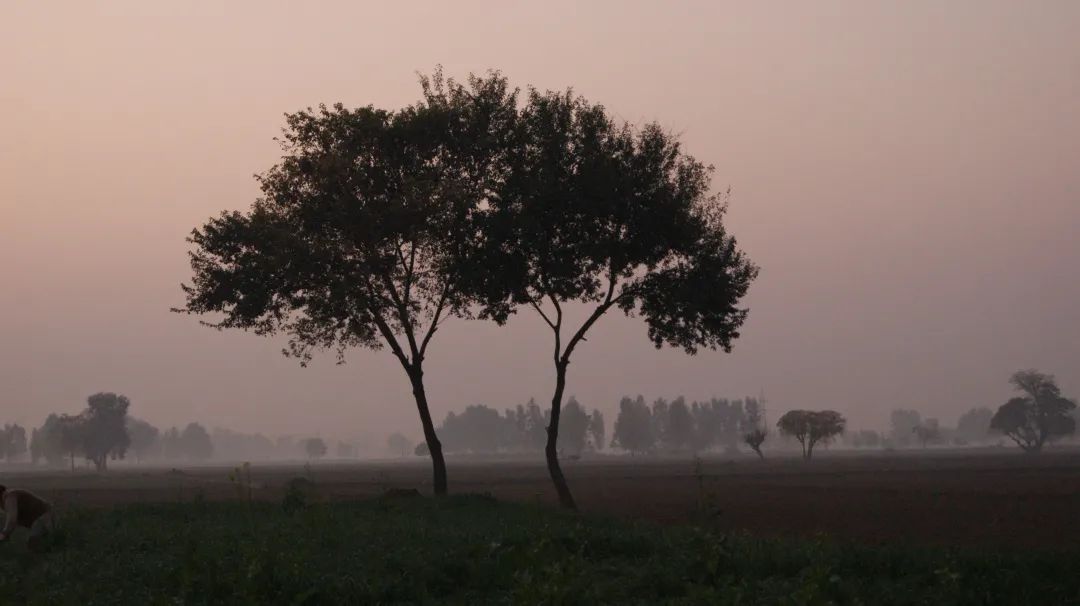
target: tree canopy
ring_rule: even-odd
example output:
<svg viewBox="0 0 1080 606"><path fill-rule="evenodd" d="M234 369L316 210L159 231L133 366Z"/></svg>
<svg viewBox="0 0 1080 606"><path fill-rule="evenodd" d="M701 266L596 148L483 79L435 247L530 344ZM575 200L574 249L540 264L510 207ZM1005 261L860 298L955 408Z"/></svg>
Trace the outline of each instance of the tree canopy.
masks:
<svg viewBox="0 0 1080 606"><path fill-rule="evenodd" d="M758 272L723 226L726 198L711 191L711 168L683 152L677 137L653 123L639 129L612 119L605 108L573 94L531 90L517 121L505 187L490 202L482 240L485 271L474 274L473 287L484 301L483 315L501 322L520 309L532 309L553 332L552 361L556 374L545 450L550 474L563 505L572 508L575 504L558 463L558 437L567 369L572 355L593 325L612 308L643 319L652 344L677 346L692 354L703 348L729 350L748 312L738 305ZM585 320L573 326L565 312L571 302L589 305Z"/></svg>
<svg viewBox="0 0 1080 606"><path fill-rule="evenodd" d="M781 433L795 437L801 443L804 459L810 460L816 444L822 441L826 442L844 431L846 421L840 413L831 410L819 411L793 410L784 414L779 420L777 425Z"/></svg>
<svg viewBox="0 0 1080 606"><path fill-rule="evenodd" d="M990 422L990 427L1005 434L1026 452L1039 452L1047 442L1055 438L1075 433L1076 421L1070 414L1076 407L1076 402L1062 396L1054 376L1033 370L1016 371L1009 381L1022 395L1011 399L997 410Z"/></svg>
<svg viewBox="0 0 1080 606"><path fill-rule="evenodd" d="M218 315L213 327L247 329L263 335L286 333L290 340L285 352L307 362L315 349L335 349L341 362L348 347L389 348L409 378L433 464L435 493L446 493L446 471L423 385L423 362L438 325L448 317L468 315L471 296L462 286L465 276L477 267L471 254L478 229L476 217L498 183L508 136L515 117L516 96L502 76L472 77L463 85L436 75L421 80L423 96L416 104L395 111L368 107L321 106L289 115L281 143L285 154L281 162L258 177L263 194L247 212L226 212L191 233L192 282L184 287L187 301L181 312Z"/></svg>

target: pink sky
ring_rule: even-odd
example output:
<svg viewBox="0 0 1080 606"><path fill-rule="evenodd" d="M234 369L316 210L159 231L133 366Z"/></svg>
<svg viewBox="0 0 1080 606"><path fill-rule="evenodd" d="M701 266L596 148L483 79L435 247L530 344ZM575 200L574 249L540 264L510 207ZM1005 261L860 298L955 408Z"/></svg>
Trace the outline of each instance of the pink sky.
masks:
<svg viewBox="0 0 1080 606"><path fill-rule="evenodd" d="M966 408L1004 403L1009 372L1031 366L1056 374L1068 396L1080 394L1080 2L928 1L902 2L458 2L450 3L120 2L9 2L0 8L0 421L37 425L50 411L76 411L94 391L117 391L132 397L135 414L164 425L195 420L242 429L347 436L419 430L406 379L387 354L355 351L341 368L327 355L306 369L279 355L282 341L208 330L167 310L183 301L178 285L188 277L185 233L222 209L247 208L257 192L252 175L274 164L283 113L322 102L397 107L417 98L416 73L441 64L454 77L497 67L519 85L574 89L633 123L655 120L682 134L687 151L717 167L715 186L734 190L729 225L763 272L748 298L752 313L733 354L655 351L638 321L607 317L575 355L568 392L612 417L620 395L736 397L764 390L772 415L791 408L833 408L848 415L851 427L884 427L891 407L915 407L950 424ZM435 416L478 402L501 408L550 395L549 335L539 318L525 314L503 329L475 322L448 324L433 346L427 374Z"/></svg>

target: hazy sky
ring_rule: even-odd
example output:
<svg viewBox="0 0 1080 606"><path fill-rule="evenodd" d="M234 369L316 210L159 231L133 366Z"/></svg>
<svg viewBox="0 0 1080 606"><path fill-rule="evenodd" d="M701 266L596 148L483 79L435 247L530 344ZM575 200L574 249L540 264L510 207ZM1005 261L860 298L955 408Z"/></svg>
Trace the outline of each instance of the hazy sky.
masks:
<svg viewBox="0 0 1080 606"><path fill-rule="evenodd" d="M282 341L210 330L167 310L183 301L178 285L188 277L186 232L222 209L246 208L258 192L252 176L275 163L283 113L322 102L399 107L419 96L415 73L442 64L451 76L500 68L516 85L574 89L631 122L656 121L682 134L687 151L717 167L715 186L733 188L730 228L763 271L747 300L752 312L732 355L653 350L639 321L607 316L575 354L567 392L613 416L621 394L699 398L765 393L772 418L789 408L834 408L848 415L851 427L885 427L889 409L901 406L936 412L945 424L973 405L996 406L1009 398L1008 373L1031 366L1056 374L1068 395L1080 393L1080 1L735 2L371 2L28 2L0 2L0 420L36 424L50 411L76 411L94 391L117 391L132 397L135 414L164 425L194 420L241 429L351 436L401 429L420 435L406 378L387 352L352 351L343 367L325 355L306 369L279 354ZM426 373L435 416L478 402L501 408L551 394L550 332L535 315L523 314L502 329L476 322L448 323L435 341Z"/></svg>

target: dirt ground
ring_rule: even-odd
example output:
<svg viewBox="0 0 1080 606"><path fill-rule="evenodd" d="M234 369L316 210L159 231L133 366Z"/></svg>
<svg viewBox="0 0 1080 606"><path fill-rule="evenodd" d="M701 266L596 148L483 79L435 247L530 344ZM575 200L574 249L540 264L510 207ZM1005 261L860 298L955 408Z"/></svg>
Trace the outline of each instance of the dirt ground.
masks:
<svg viewBox="0 0 1080 606"><path fill-rule="evenodd" d="M753 458L705 459L699 465L690 459L611 458L565 462L564 468L581 510L669 524L707 517L720 528L764 535L810 535L821 533L870 543L887 542L1056 548L1076 546L1080 536L1080 452L1050 452L1034 456L1009 451L977 454L931 451L927 453L879 454L861 457L828 452L808 463L791 457L760 461ZM118 503L237 498L239 486L228 478L233 466L169 467L122 464L105 473L0 469L0 483L36 490L63 508L75 505L105 506ZM430 487L430 469L422 459L360 463L254 464L251 469L253 497L278 500L288 479L307 476L314 481L321 499L353 499L380 494L391 488L415 487L426 493ZM489 493L502 500L555 502L542 461L486 461L449 459L451 492Z"/></svg>

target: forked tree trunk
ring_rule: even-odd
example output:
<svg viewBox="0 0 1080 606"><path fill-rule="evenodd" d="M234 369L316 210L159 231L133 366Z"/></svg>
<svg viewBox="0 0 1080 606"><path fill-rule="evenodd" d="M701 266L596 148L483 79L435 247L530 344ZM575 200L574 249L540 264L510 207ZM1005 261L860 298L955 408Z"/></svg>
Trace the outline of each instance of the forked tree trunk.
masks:
<svg viewBox="0 0 1080 606"><path fill-rule="evenodd" d="M545 451L548 470L556 489L561 507L576 511L576 504L567 484L558 459L557 444L563 394L565 387L567 363L561 362L556 362L556 386L551 405L551 416L547 432L547 439Z"/></svg>
<svg viewBox="0 0 1080 606"><path fill-rule="evenodd" d="M408 369L409 378L412 385L414 397L421 420L426 444L432 460L433 470L433 488L435 496L445 496L447 492L447 470L441 444L438 439L430 412L423 383L423 369L417 364Z"/></svg>

